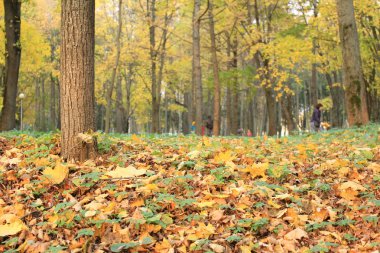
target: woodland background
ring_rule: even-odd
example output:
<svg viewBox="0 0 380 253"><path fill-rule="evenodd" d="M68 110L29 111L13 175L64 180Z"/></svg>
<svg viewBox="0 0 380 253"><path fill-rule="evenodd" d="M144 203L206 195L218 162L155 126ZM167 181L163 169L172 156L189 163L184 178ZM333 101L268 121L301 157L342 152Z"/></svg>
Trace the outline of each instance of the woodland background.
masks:
<svg viewBox="0 0 380 253"><path fill-rule="evenodd" d="M221 94L220 134L236 134L239 128L250 129L254 135L280 135L307 128L313 107L319 100L324 106L323 120L331 123L332 127L341 127L345 125L344 91L342 87L342 63L335 0L232 0L196 1L180 0L123 0L96 0L96 7L95 84L97 129L107 132L139 133L144 132L189 133L192 121L196 121L198 128L208 115L213 115L215 81L219 82ZM22 53L19 83L19 91L26 94L24 101L24 123L30 129L41 131L54 130L60 127L59 112L60 4L55 0L32 0L22 3L21 36ZM354 1L364 75L368 94L368 108L371 121L380 121L379 40L379 6L376 0ZM5 63L4 7L0 4L0 86L3 87ZM193 67L194 46L199 48L200 66ZM196 107L200 108L203 118L195 120ZM200 34L193 34L193 25L199 25ZM200 76L195 76L195 68L201 68ZM192 85L196 78L201 81L199 86ZM218 75L213 74L216 67Z"/></svg>

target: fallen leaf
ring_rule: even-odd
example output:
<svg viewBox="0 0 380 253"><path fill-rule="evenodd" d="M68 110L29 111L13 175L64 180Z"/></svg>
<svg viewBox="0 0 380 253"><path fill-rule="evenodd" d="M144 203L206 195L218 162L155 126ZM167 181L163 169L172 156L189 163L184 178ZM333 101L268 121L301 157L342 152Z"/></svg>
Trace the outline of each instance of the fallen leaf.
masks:
<svg viewBox="0 0 380 253"><path fill-rule="evenodd" d="M305 231L300 228L296 228L285 235L285 239L290 240L298 240L303 238L304 237L308 238L308 234Z"/></svg>
<svg viewBox="0 0 380 253"><path fill-rule="evenodd" d="M49 168L45 168L45 171L44 169L43 174L47 179L50 183L55 184L59 184L63 182L64 180L68 175L69 171L68 167L60 163L59 163L53 168L55 169Z"/></svg>
<svg viewBox="0 0 380 253"><path fill-rule="evenodd" d="M0 237L9 236L17 234L23 230L28 228L26 226L16 215L12 214L5 214L0 217Z"/></svg>
<svg viewBox="0 0 380 253"><path fill-rule="evenodd" d="M108 172L104 175L110 176L112 178L130 178L140 176L146 174L147 170L145 169L136 169L136 168L132 166L128 166L127 168L120 167L118 166L115 170Z"/></svg>

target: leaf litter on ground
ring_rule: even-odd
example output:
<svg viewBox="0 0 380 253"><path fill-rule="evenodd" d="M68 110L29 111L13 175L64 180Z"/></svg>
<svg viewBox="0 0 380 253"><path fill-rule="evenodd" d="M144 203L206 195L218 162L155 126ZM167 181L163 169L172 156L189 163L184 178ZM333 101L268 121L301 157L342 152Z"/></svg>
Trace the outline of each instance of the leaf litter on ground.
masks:
<svg viewBox="0 0 380 253"><path fill-rule="evenodd" d="M98 134L100 154L96 160L79 163L64 163L60 158L59 134L7 132L0 139L0 252L248 252L376 252L380 247L379 216L380 210L380 149L379 126L372 125L364 128L338 130L312 135L278 138L251 138L178 136L176 137Z"/></svg>

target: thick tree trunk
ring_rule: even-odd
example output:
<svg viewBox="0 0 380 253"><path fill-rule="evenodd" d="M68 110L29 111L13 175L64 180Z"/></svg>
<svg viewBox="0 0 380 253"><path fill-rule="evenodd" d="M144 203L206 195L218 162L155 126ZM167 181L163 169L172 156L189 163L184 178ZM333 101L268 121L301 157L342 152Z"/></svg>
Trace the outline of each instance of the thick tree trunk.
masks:
<svg viewBox="0 0 380 253"><path fill-rule="evenodd" d="M332 102L331 117L330 121L333 128L337 128L342 126L341 124L341 120L340 120L342 112L341 109L342 101L341 96L340 87L335 86L332 77L329 73L326 73L326 77L327 83L329 87Z"/></svg>
<svg viewBox="0 0 380 253"><path fill-rule="evenodd" d="M349 126L366 124L369 122L369 118L367 104L367 94L363 75L358 35L354 12L353 0L336 0L339 26L339 30L341 42L343 59L343 68L345 91L346 108Z"/></svg>
<svg viewBox="0 0 380 253"><path fill-rule="evenodd" d="M276 102L275 95L273 90L271 89L273 88L265 88L265 95L267 108L268 120L269 127L268 128L268 136L275 136L277 132L277 121Z"/></svg>
<svg viewBox="0 0 380 253"><path fill-rule="evenodd" d="M289 134L291 134L298 129L295 121L294 118L293 111L292 96L288 94L284 94L286 95L282 97L281 102L282 114L284 117L287 129L288 129Z"/></svg>
<svg viewBox="0 0 380 253"><path fill-rule="evenodd" d="M211 50L213 65L214 88L214 100L213 131L213 135L217 137L220 133L220 90L219 69L218 62L216 45L215 36L214 17L213 14L213 5L212 0L210 0L209 5L209 11L208 9L209 17L210 36L211 42Z"/></svg>
<svg viewBox="0 0 380 253"><path fill-rule="evenodd" d="M63 158L70 160L78 160L82 161L88 159L95 158L97 151L96 139L84 140L80 137L79 133L87 133L95 130L95 106L94 83L94 52L95 38L95 0L62 0L61 5L61 59L60 66L61 78L60 83L62 140L61 145Z"/></svg>
<svg viewBox="0 0 380 253"><path fill-rule="evenodd" d="M21 53L20 37L21 19L21 1L17 0L4 0L4 11L5 27L6 45L5 74L5 82L3 94L3 106L0 119L0 131L13 130L16 126L16 101L18 89L18 82Z"/></svg>
<svg viewBox="0 0 380 253"><path fill-rule="evenodd" d="M111 80L108 88L107 95L106 99L107 99L106 113L105 120L105 132L108 133L110 132L111 124L112 102L112 96L115 82L118 69L119 65L121 46L121 41L120 41L122 29L122 0L119 0L118 11L118 28L116 36L116 53L115 64L113 68L112 73Z"/></svg>
<svg viewBox="0 0 380 253"><path fill-rule="evenodd" d="M200 49L201 51L200 42L200 22L201 24L200 10L201 0L194 0L193 24L193 84L195 92L195 110L196 132L200 136L202 132L203 119L202 116L202 108L203 102L202 95L202 75L201 70Z"/></svg>

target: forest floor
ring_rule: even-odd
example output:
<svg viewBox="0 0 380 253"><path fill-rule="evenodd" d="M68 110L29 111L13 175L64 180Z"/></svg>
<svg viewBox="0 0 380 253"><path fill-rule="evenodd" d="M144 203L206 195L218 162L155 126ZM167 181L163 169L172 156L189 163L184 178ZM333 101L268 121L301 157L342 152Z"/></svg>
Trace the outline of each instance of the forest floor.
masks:
<svg viewBox="0 0 380 253"><path fill-rule="evenodd" d="M272 138L201 138L193 136L159 137L98 134L100 153L98 159L80 164L62 163L59 157L59 133L27 133L13 132L3 133L0 142L0 252L241 252L376 252L380 247L380 152L379 125L372 125L364 128L344 130L335 130L324 133L276 139Z"/></svg>

